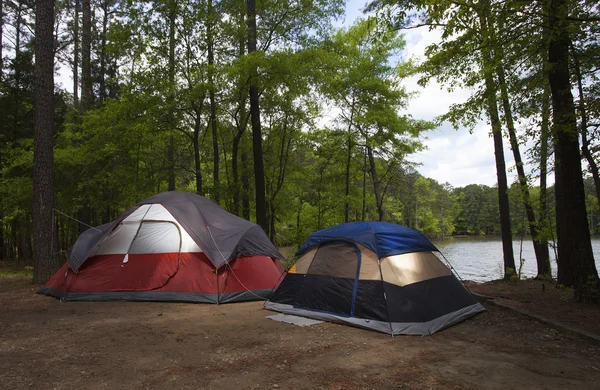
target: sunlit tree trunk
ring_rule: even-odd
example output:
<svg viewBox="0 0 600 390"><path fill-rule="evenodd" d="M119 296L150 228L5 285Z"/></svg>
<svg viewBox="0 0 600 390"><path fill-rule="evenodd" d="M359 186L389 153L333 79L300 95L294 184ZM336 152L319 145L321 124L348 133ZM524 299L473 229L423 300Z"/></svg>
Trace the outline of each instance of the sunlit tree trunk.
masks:
<svg viewBox="0 0 600 390"><path fill-rule="evenodd" d="M548 244L546 239L540 237L539 231L530 197L529 186L525 173L523 163L520 152L519 143L516 135L516 131L512 115L512 110L509 99L507 83L506 83L504 70L501 64L496 67L499 80L501 92L501 96L508 133L518 175L519 185L521 191L530 234L532 238L537 263L538 277L551 277ZM504 57L501 50L497 60Z"/></svg>
<svg viewBox="0 0 600 390"><path fill-rule="evenodd" d="M512 242L512 233L511 229L507 178L503 145L502 129L498 111L496 95L496 87L492 72L493 66L490 62L492 58L491 55L489 34L487 16L487 9L485 3L483 7L478 9L479 19L481 23L482 49L482 59L485 84L485 95L488 115L491 122L495 156L497 177L501 232L503 251L505 278L509 278L516 270Z"/></svg>

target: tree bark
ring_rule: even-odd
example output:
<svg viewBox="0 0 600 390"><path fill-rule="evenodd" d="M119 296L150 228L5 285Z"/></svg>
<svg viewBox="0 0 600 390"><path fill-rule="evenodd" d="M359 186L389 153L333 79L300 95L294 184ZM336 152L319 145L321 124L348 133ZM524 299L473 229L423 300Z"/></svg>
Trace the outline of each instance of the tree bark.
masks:
<svg viewBox="0 0 600 390"><path fill-rule="evenodd" d="M349 220L349 201L348 201L350 189L350 176L351 168L352 146L352 141L349 131L348 133L346 149L347 147L347 154L345 170L345 188L344 211L344 221L346 224Z"/></svg>
<svg viewBox="0 0 600 390"><path fill-rule="evenodd" d="M352 140L351 131L353 123L354 117L355 102L353 94L352 98L350 118L348 125L347 134L348 137L347 142L347 157L346 161L345 182L345 189L344 212L344 221L346 224L349 220L349 212L350 208L348 199L350 191L350 173L353 141Z"/></svg>
<svg viewBox="0 0 600 390"><path fill-rule="evenodd" d="M220 191L219 168L220 161L218 137L217 116L217 111L215 97L214 73L215 69L214 60L214 49L213 26L216 19L215 18L212 0L208 0L208 11L206 29L207 27L208 72L209 91L210 107L210 119L212 136L213 152L213 199L218 205L220 202Z"/></svg>
<svg viewBox="0 0 600 390"><path fill-rule="evenodd" d="M20 103L21 93L21 59L20 61L21 53L21 30L23 6L23 2L22 0L18 2L18 6L15 17L15 46L14 69L14 74L15 92L14 90L13 132L20 127L19 121L21 102Z"/></svg>
<svg viewBox="0 0 600 390"><path fill-rule="evenodd" d="M550 27L548 56L549 66L548 76L552 94L553 124L552 130L555 148L555 185L558 257L558 269L557 282L562 285L573 286L575 301L598 301L600 282L594 261L586 209L580 155L575 107L571 90L569 66L569 43L568 4L568 0L552 0L549 7Z"/></svg>
<svg viewBox="0 0 600 390"><path fill-rule="evenodd" d="M253 159L254 165L256 208L256 222L268 235L268 227L266 203L264 167L262 145L262 134L260 118L259 97L257 82L257 68L251 70L251 79L249 91L250 101L250 108L252 131ZM247 0L247 16L248 38L248 54L250 55L256 51L257 41L256 9L256 0Z"/></svg>
<svg viewBox="0 0 600 390"><path fill-rule="evenodd" d="M82 70L81 81L81 107L84 112L90 108L93 102L93 92L91 70L91 42L92 38L91 31L92 27L91 8L91 0L83 0L82 19L82 61L81 66Z"/></svg>
<svg viewBox="0 0 600 390"><path fill-rule="evenodd" d="M195 169L196 189L196 193L203 196L203 186L202 179L201 164L199 142L199 137L201 129L201 114L202 108L196 110L193 138Z"/></svg>
<svg viewBox="0 0 600 390"><path fill-rule="evenodd" d="M169 102L168 111L169 109L168 118L168 130L171 134L168 139L167 152L168 176L168 191L173 191L176 189L175 184L175 141L172 133L175 127L175 74L175 48L176 44L175 39L175 22L177 15L177 5L176 0L170 0L169 5L169 13L168 17L169 21L169 55L168 62L169 94L168 98Z"/></svg>
<svg viewBox="0 0 600 390"><path fill-rule="evenodd" d="M491 58L490 43L487 16L487 9L479 9L478 10L481 25L482 49L482 60L485 83L485 93L488 115L490 119L493 135L495 156L497 175L501 234L503 246L503 251L505 279L509 279L516 271L515 263L512 244L512 233L511 229L507 178L503 145L502 129L498 111L496 95L496 88L492 72L493 64L490 64Z"/></svg>
<svg viewBox="0 0 600 390"><path fill-rule="evenodd" d="M549 278L551 274L548 245L547 240L541 238L539 232L529 190L529 185L525 174L512 114L512 110L509 99L508 89L502 64L501 65L500 61L496 69L499 81L501 92L501 96L510 143L513 154L518 175L519 185L521 191L530 234L532 238L537 264L538 273L537 278ZM496 61L504 57L501 49Z"/></svg>
<svg viewBox="0 0 600 390"><path fill-rule="evenodd" d="M74 108L77 109L79 108L79 69L78 71L79 63L79 24L80 4L80 0L74 0L75 2L73 32L73 43L74 47L73 52L73 93L74 101L73 99Z"/></svg>
<svg viewBox="0 0 600 390"><path fill-rule="evenodd" d="M243 135L247 127L248 117L246 110L246 100L247 98L243 86L244 81L242 75L240 75L238 90L239 90L238 109L235 117L235 121L237 129L237 133L234 137L232 145L232 165L233 187L233 214L240 216L240 203L242 187L239 175L238 154ZM246 43L243 35L240 35L238 42L238 58L241 58L245 53L245 47ZM243 25L243 13L240 18L240 21Z"/></svg>
<svg viewBox="0 0 600 390"><path fill-rule="evenodd" d="M588 120L582 82L582 76L577 53L573 47L573 45L571 45L574 62L574 71L577 81L579 98L579 102L578 106L580 114L581 126L581 137L582 143L581 150L588 163L590 172L591 172L596 192L597 201L600 202L600 176L598 166L589 148L589 142L587 135Z"/></svg>
<svg viewBox="0 0 600 390"><path fill-rule="evenodd" d="M361 217L361 221L365 221L366 215L366 184L367 162L367 154L365 149L365 152L363 156L363 187L362 200Z"/></svg>
<svg viewBox="0 0 600 390"><path fill-rule="evenodd" d="M548 218L548 205L547 201L548 197L547 190L547 179L548 171L547 167L548 159L548 143L550 136L550 127L549 123L550 115L550 92L547 86L544 89L542 97L542 116L540 130L540 213L539 224L541 228L546 231L551 230L550 222ZM547 234L544 240L548 241Z"/></svg>
<svg viewBox="0 0 600 390"><path fill-rule="evenodd" d="M31 234L31 230L28 223L29 215L21 216L18 220L18 242L18 246L19 260L23 262L24 265L28 266L32 265L32 253Z"/></svg>
<svg viewBox="0 0 600 390"><path fill-rule="evenodd" d="M271 189L268 203L269 205L269 219L270 223L269 232L269 237L273 242L275 235L276 204L275 200L282 188L285 181L286 172L292 143L292 138L290 134L293 132L293 128L288 134L288 116L286 115L283 121L283 129L280 144L278 158L277 175L274 179L275 183Z"/></svg>
<svg viewBox="0 0 600 390"><path fill-rule="evenodd" d="M242 193L241 197L242 207L242 217L247 220L250 220L250 196L251 190L250 186L249 165L249 159L247 151L244 149L242 149L241 157L242 169L242 175L241 179L242 185Z"/></svg>
<svg viewBox="0 0 600 390"><path fill-rule="evenodd" d="M104 102L107 98L106 83L106 44L107 38L106 36L108 27L109 15L109 5L108 0L104 0L102 7L103 12L102 25L102 30L100 40L100 64L99 87L99 95L100 101Z"/></svg>
<svg viewBox="0 0 600 390"><path fill-rule="evenodd" d="M383 203L383 195L380 186L380 181L377 174L373 152L372 148L368 143L366 147L370 168L370 174L373 184L374 193L376 200L377 207L379 216L379 221L385 221L385 209Z"/></svg>
<svg viewBox="0 0 600 390"><path fill-rule="evenodd" d="M54 7L54 0L36 0L36 17L35 32L36 36L35 55L35 123L34 146L33 181L34 192L33 209L34 251L34 270L33 281L37 284L44 284L58 270L59 266L56 255L57 248L52 248L54 223L53 218L54 195L53 178L53 133L54 53L53 47Z"/></svg>

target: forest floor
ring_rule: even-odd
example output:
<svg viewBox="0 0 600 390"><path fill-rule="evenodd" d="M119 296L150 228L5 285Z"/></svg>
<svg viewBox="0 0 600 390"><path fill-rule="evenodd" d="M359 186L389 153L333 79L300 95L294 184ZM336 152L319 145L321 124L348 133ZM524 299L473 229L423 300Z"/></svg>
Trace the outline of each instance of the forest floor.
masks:
<svg viewBox="0 0 600 390"><path fill-rule="evenodd" d="M397 388L422 389L447 389L598 388L600 381L600 345L585 338L547 326L542 322L494 304L488 299L481 299L487 311L433 335L424 337L408 336L392 337L376 332L327 323L304 327L276 322L265 317L276 313L262 310L263 302L216 305L169 303L100 302L65 302L34 294L39 286L32 286L27 279L0 278L0 388L13 389L389 389ZM498 296L504 302L600 335L600 308L570 303L567 291L554 289L547 281L543 292L540 281L508 283L469 284L470 289L477 293Z"/></svg>

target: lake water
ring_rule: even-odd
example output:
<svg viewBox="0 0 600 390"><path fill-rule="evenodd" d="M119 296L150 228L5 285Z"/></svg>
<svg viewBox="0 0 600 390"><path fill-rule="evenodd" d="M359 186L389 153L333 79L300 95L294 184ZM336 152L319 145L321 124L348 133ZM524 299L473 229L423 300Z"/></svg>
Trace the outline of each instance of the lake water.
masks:
<svg viewBox="0 0 600 390"><path fill-rule="evenodd" d="M458 237L433 242L463 280L471 280L480 282L501 279L503 275L503 262L502 243L500 237L493 238L483 237ZM533 277L537 275L537 267L533 245L531 241L523 240L522 257L525 261L522 268L522 277ZM592 238L592 245L597 269L600 270L600 238ZM521 244L520 240L513 240L514 255L517 268L519 267L519 256ZM550 248L551 265L553 276L556 277L556 262L553 250Z"/></svg>

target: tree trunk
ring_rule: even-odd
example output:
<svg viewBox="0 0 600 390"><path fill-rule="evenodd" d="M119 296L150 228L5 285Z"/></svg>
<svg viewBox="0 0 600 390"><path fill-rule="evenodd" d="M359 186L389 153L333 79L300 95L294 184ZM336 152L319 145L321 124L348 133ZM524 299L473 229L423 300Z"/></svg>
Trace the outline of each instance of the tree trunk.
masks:
<svg viewBox="0 0 600 390"><path fill-rule="evenodd" d="M375 197L379 216L379 221L385 221L385 209L383 203L383 196L381 191L380 184L377 173L372 148L368 143L366 147L370 166L370 175L372 180L374 192Z"/></svg>
<svg viewBox="0 0 600 390"><path fill-rule="evenodd" d="M82 70L81 85L81 107L84 112L86 111L91 107L93 99L93 95L91 69L91 43L92 37L91 33L92 29L91 4L91 0L83 0L82 19L83 19L82 28L82 61L81 66Z"/></svg>
<svg viewBox="0 0 600 390"><path fill-rule="evenodd" d="M251 190L250 186L249 163L249 158L246 150L242 147L241 161L242 165L242 176L241 180L242 184L242 194L241 198L242 206L242 217L247 220L250 220L250 196Z"/></svg>
<svg viewBox="0 0 600 390"><path fill-rule="evenodd" d="M348 138L347 149L347 155L345 177L345 189L344 212L344 221L346 224L349 220L349 201L348 201L350 189L350 173L353 141L352 140L351 131L353 123L355 105L354 94L352 98L350 118L348 125L347 134Z"/></svg>
<svg viewBox="0 0 600 390"><path fill-rule="evenodd" d="M79 24L80 4L80 0L75 0L75 4L73 26L73 43L74 47L73 52L73 99L74 108L77 109L79 108L79 72L78 68L79 64Z"/></svg>
<svg viewBox="0 0 600 390"><path fill-rule="evenodd" d="M264 168L262 145L262 135L260 118L259 97L257 82L257 68L251 70L251 78L249 95L250 97L250 108L252 131L253 159L254 164L256 211L256 222L267 233L269 228L267 219ZM250 55L256 51L257 42L256 9L256 0L247 0L248 53Z"/></svg>
<svg viewBox="0 0 600 390"><path fill-rule="evenodd" d="M302 197L303 196L299 197L299 203L297 211L296 226L296 244L299 245L301 244L301 214L303 206L303 201Z"/></svg>
<svg viewBox="0 0 600 390"><path fill-rule="evenodd" d="M235 120L237 131L236 135L234 137L232 147L232 165L233 187L233 214L240 216L240 194L242 190L241 182L239 177L238 160L239 148L248 123L248 116L246 110L246 97L242 85L244 81L242 76L240 76L239 87L238 111ZM242 34L238 42L238 58L244 57L245 49L245 41ZM241 23L243 23L243 15L240 16Z"/></svg>
<svg viewBox="0 0 600 390"><path fill-rule="evenodd" d="M274 241L275 233L275 215L276 209L274 201L270 200L272 201L267 202L269 203L269 238L272 242Z"/></svg>
<svg viewBox="0 0 600 390"><path fill-rule="evenodd" d="M24 265L28 266L32 265L31 236L31 230L28 225L29 225L29 214L18 219L18 241L17 245L18 245L19 260L23 262Z"/></svg>
<svg viewBox="0 0 600 390"><path fill-rule="evenodd" d="M196 193L203 196L203 191L201 165L200 153L199 142L199 137L201 129L201 109L196 110L193 138L194 155L195 165L196 192Z"/></svg>
<svg viewBox="0 0 600 390"><path fill-rule="evenodd" d="M212 0L208 0L208 11L206 28L207 32L208 67L209 96L210 102L210 119L212 136L213 152L213 199L218 205L220 202L220 191L219 168L220 160L218 138L217 115L215 96L214 73L215 69L214 60L214 49L213 26L216 19L215 18Z"/></svg>
<svg viewBox="0 0 600 390"><path fill-rule="evenodd" d="M496 88L492 74L493 64L490 64L491 58L490 43L486 9L478 9L479 17L481 24L482 48L482 59L485 82L485 93L488 115L490 119L493 134L495 157L497 174L500 218L501 232L503 247L504 269L505 273L504 278L509 279L516 270L512 244L512 235L510 221L510 216L507 178L503 145L501 124L498 112L496 94Z"/></svg>
<svg viewBox="0 0 600 390"><path fill-rule="evenodd" d="M539 220L541 229L550 230L551 226L549 227L547 197L547 177L548 147L548 143L550 135L550 127L549 123L550 115L550 92L547 86L544 89L542 99L542 116L540 132L540 218Z"/></svg>
<svg viewBox="0 0 600 390"><path fill-rule="evenodd" d="M21 45L21 34L22 12L23 1L19 1L15 17L15 46L14 69L14 83L15 85L13 115L13 132L20 127L19 120L21 102L20 104L21 89L20 91L21 81L21 60L20 62L21 53L20 49Z"/></svg>
<svg viewBox="0 0 600 390"><path fill-rule="evenodd" d="M57 259L53 252L57 252L57 248L52 248L54 223L53 218L54 197L53 176L53 134L54 52L53 48L54 6L54 0L36 0L36 16L35 33L36 37L35 54L35 124L34 147L33 180L34 191L33 210L34 250L34 268L33 283L38 284L44 284L58 270L59 266Z"/></svg>
<svg viewBox="0 0 600 390"><path fill-rule="evenodd" d="M240 216L240 199L241 183L239 178L238 159L238 155L241 138L241 135L238 129L238 132L233 140L232 147L232 166L233 188L233 206L232 210L233 214Z"/></svg>
<svg viewBox="0 0 600 390"><path fill-rule="evenodd" d="M598 292L600 285L592 251L585 201L575 108L571 91L569 67L569 45L568 4L568 0L551 0L549 10L550 26L548 58L549 62L549 81L552 94L553 124L552 130L555 148L555 185L558 257L558 284L574 287L574 300L579 301L591 301L598 300Z"/></svg>
<svg viewBox="0 0 600 390"><path fill-rule="evenodd" d="M288 116L286 115L283 121L283 129L280 143L280 147L278 157L277 175L274 179L275 185L271 187L269 202L269 218L270 222L269 237L273 242L275 235L276 198L278 194L281 190L285 181L286 172L292 143L292 138L290 134L293 132L293 128L288 134Z"/></svg>
<svg viewBox="0 0 600 390"><path fill-rule="evenodd" d="M99 95L100 101L104 102L107 98L106 83L106 43L107 39L106 37L108 25L109 15L109 7L108 0L104 0L102 6L103 14L102 25L102 29L100 47L100 60L99 91Z"/></svg>
<svg viewBox="0 0 600 390"><path fill-rule="evenodd" d="M346 224L349 220L349 201L348 201L350 189L350 174L352 151L352 140L349 132L348 134L347 143L347 154L345 170L345 188L344 211L344 221Z"/></svg>
<svg viewBox="0 0 600 390"><path fill-rule="evenodd" d="M522 195L530 233L532 238L537 264L537 278L549 278L551 274L548 245L547 240L540 237L534 212L532 205L527 179L525 174L512 114L512 110L509 99L508 90L503 67L500 62L496 68L499 80L501 92L501 96L510 143L514 158L519 180L519 185ZM501 49L497 57L497 61L504 57Z"/></svg>
<svg viewBox="0 0 600 390"><path fill-rule="evenodd" d="M177 15L177 5L176 0L170 0L169 5L169 47L168 70L169 83L168 132L171 133L168 140L167 151L168 177L168 191L173 191L176 189L175 182L175 141L172 133L175 127L175 74L175 48L176 44L175 39L175 32L176 28L175 23Z"/></svg>
<svg viewBox="0 0 600 390"><path fill-rule="evenodd" d="M366 150L365 150L363 158L363 187L362 200L361 221L365 221L366 215L366 184L367 162L367 155Z"/></svg>
<svg viewBox="0 0 600 390"><path fill-rule="evenodd" d="M581 71L579 64L577 53L571 45L575 68L574 71L577 80L579 99L579 109L581 121L581 135L582 145L581 150L588 163L590 172L592 173L596 194L597 201L600 202L600 176L598 166L589 148L589 141L587 137L587 133L588 121L583 89Z"/></svg>

